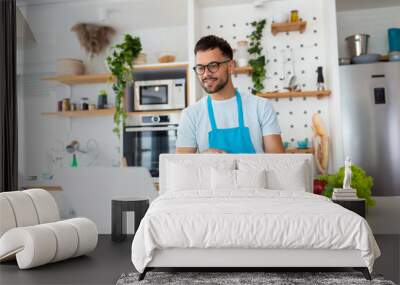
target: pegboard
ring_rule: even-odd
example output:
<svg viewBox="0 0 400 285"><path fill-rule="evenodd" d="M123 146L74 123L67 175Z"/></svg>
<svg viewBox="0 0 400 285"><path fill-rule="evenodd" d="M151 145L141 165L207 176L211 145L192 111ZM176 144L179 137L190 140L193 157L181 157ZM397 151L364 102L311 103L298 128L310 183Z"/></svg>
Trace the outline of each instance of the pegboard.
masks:
<svg viewBox="0 0 400 285"><path fill-rule="evenodd" d="M237 42L241 40L247 40L253 29L251 22L262 19L266 19L267 23L264 30L262 43L263 53L267 58L266 73L267 77L264 83L264 92L285 91L284 87L288 86L290 78L294 73L302 90L316 90L317 74L317 67L322 65L326 81L326 48L324 44L324 26L322 5L320 1L296 1L285 2L281 1L268 3L261 8L254 8L252 4L210 7L203 7L200 11L200 37L211 34L219 36L227 40L233 49L237 49ZM277 113L282 132L282 139L294 147L297 141L307 138L311 141L313 133L311 127L312 113L319 113L324 123L328 128L328 98L318 99L313 97L293 98L270 99ZM279 33L274 37L271 32L271 26L277 13L288 12L296 8L299 12L299 17L308 22L304 33L295 32ZM252 85L251 75L237 75L233 77L233 84L242 92L250 93ZM326 83L327 89L330 86Z"/></svg>

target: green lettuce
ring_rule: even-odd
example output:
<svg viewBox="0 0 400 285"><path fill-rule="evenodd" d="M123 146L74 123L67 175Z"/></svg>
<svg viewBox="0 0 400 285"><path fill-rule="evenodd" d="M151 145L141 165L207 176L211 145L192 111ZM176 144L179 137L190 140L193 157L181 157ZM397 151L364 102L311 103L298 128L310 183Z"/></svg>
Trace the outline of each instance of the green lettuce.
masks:
<svg viewBox="0 0 400 285"><path fill-rule="evenodd" d="M367 175L364 170L357 165L353 164L351 167L352 172L351 187L356 189L358 198L365 198L367 207L374 207L376 203L371 197L373 184L373 178ZM322 194L323 195L330 198L332 197L333 189L336 188L342 188L343 184L344 176L344 167L341 167L337 173L330 174L324 175L320 175L315 179L326 182L326 185Z"/></svg>

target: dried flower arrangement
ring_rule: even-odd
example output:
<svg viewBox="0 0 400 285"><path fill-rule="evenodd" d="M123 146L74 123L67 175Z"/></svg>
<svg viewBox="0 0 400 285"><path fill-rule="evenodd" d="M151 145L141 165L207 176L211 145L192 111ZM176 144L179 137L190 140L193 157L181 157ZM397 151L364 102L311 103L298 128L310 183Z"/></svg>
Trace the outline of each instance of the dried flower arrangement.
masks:
<svg viewBox="0 0 400 285"><path fill-rule="evenodd" d="M115 29L109 26L104 26L95 24L85 23L78 23L71 28L71 32L72 31L76 33L81 46L83 47L92 59L96 55L103 51L107 45L109 45L111 37L115 33Z"/></svg>

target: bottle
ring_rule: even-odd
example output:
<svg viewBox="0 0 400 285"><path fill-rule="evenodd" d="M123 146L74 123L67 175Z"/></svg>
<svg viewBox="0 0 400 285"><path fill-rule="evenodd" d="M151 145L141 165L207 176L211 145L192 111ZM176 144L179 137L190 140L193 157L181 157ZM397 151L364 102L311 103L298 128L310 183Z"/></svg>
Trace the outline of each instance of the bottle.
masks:
<svg viewBox="0 0 400 285"><path fill-rule="evenodd" d="M77 157L76 159L76 154L73 154L71 165L72 168L77 168L78 166Z"/></svg>
<svg viewBox="0 0 400 285"><path fill-rule="evenodd" d="M89 108L89 101L87 97L83 97L82 99L81 97L81 110L88 110Z"/></svg>
<svg viewBox="0 0 400 285"><path fill-rule="evenodd" d="M319 91L323 91L325 90L325 86L323 72L323 68L322 66L318 66L317 71L318 76L317 79L317 90Z"/></svg>

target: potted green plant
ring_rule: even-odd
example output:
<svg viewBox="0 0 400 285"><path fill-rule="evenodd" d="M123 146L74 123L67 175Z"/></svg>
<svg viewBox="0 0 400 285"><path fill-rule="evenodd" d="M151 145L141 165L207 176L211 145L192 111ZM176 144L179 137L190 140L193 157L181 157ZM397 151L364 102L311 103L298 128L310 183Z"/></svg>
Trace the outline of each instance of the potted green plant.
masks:
<svg viewBox="0 0 400 285"><path fill-rule="evenodd" d="M107 94L106 90L103 89L99 91L98 97L98 101L97 108L100 109L105 109L107 104L107 98L108 94Z"/></svg>
<svg viewBox="0 0 400 285"><path fill-rule="evenodd" d="M367 207L371 207L375 206L376 201L371 198L371 192L373 185L373 178L367 175L365 171L360 167L354 164L351 167L352 172L351 187L356 189L358 198L365 198ZM344 174L344 167L341 167L336 173L325 175L321 175L316 178L316 180L323 181L326 183L324 190L321 194L330 198L332 198L333 188L342 188L343 184Z"/></svg>
<svg viewBox="0 0 400 285"><path fill-rule="evenodd" d="M112 47L109 55L106 60L110 71L115 78L112 88L115 93L115 102L114 125L113 132L120 138L120 129L121 125L124 126L126 117L126 111L123 105L126 87L133 83L133 60L137 58L142 49L141 43L138 37L133 38L130 34L126 34L122 42Z"/></svg>
<svg viewBox="0 0 400 285"><path fill-rule="evenodd" d="M263 83L266 77L266 69L265 71L266 60L264 55L262 55L262 46L261 42L263 34L264 29L266 24L266 20L264 19L259 21L254 21L250 24L254 27L254 31L249 35L250 41L250 46L248 50L249 53L253 58L249 60L249 63L252 68L252 78L253 84L252 93L256 94L260 92L265 88Z"/></svg>

